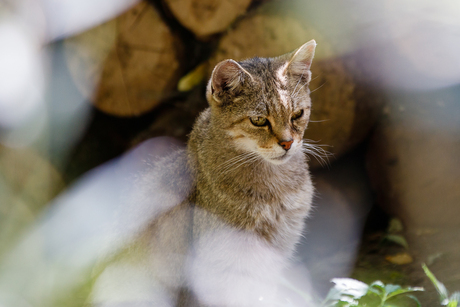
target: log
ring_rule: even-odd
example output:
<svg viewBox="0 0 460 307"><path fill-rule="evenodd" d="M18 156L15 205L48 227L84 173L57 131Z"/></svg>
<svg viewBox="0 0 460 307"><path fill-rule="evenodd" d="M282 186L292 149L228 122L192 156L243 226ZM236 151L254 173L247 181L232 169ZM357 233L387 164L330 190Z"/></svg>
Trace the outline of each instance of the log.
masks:
<svg viewBox="0 0 460 307"><path fill-rule="evenodd" d="M337 158L351 149L362 140L369 132L376 119L376 109L379 104L375 103L375 99L369 99L368 94L356 85L353 74L356 67L353 61L347 61L343 58L336 55L330 43L317 31L312 27L304 24L292 16L285 14L278 14L268 13L262 8L241 20L222 37L214 53L208 63L208 76L210 76L213 67L219 62L225 59L241 60L255 56L264 57L271 57L280 55L294 50L310 39L315 39L318 45L312 67L313 78L310 85L312 92L312 112L311 121L304 137L320 144L328 145L324 148ZM311 167L318 167L322 162L312 158Z"/></svg>
<svg viewBox="0 0 460 307"><path fill-rule="evenodd" d="M156 115L151 124L148 128L137 135L131 142L131 148L153 137L166 136L172 137L184 143L185 144L191 131L197 116L208 106L202 87L195 87L186 97L180 98L175 98L158 108L155 112Z"/></svg>
<svg viewBox="0 0 460 307"><path fill-rule="evenodd" d="M312 38L315 38L319 47L322 43L323 48L319 56L329 55L331 51L323 42L323 40L317 32L313 30L308 30L298 21L290 16L276 15L270 14L261 9L248 15L243 19L236 23L234 27L228 30L221 39L209 62L210 70L219 62L225 59L232 58L236 60L240 60L256 56L261 57L274 57L292 51ZM314 57L318 58L318 54Z"/></svg>
<svg viewBox="0 0 460 307"><path fill-rule="evenodd" d="M460 236L460 191L459 187L460 177L460 154L458 86L435 91L405 92L393 93L371 138L367 158L367 163L370 181L375 191L376 203L391 215L399 217L403 222L406 229L405 235L411 250L416 252L416 260L413 265L408 266L408 280L420 279L420 262L424 260L439 280L443 280L447 288L458 289L460 285L458 278L451 278L452 272L460 270L460 246L457 241ZM436 306L438 295L427 278L420 285L428 290L417 297L426 306Z"/></svg>
<svg viewBox="0 0 460 307"><path fill-rule="evenodd" d="M228 0L224 1L214 0L165 0L165 2L177 20L185 27L195 34L198 39L205 39L211 35L221 32L228 28L236 18L246 12L246 11L252 0Z"/></svg>
<svg viewBox="0 0 460 307"><path fill-rule="evenodd" d="M460 204L460 191L459 187L460 177L460 145L458 131L458 116L459 112L458 103L458 97L454 90L445 90L429 94L425 93L398 95L386 106L384 115L375 130L371 139L367 160L370 179L376 194L378 204L390 214L398 216L409 229L437 227L459 227Z"/></svg>
<svg viewBox="0 0 460 307"><path fill-rule="evenodd" d="M165 23L154 7L144 0L114 20L93 29L75 37L68 39L65 43L68 66L77 86L82 92L99 110L112 115L126 117L141 115L151 110L173 91L181 74L181 66L180 61L182 49L182 45Z"/></svg>

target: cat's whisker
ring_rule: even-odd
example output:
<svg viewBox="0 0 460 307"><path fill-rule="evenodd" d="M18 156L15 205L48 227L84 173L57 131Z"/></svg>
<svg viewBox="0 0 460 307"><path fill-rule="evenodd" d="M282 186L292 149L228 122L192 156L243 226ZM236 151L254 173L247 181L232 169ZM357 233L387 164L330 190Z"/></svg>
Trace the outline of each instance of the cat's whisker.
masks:
<svg viewBox="0 0 460 307"><path fill-rule="evenodd" d="M259 159L260 158L258 154L254 153L251 153L253 154L249 156L248 159L247 159L238 165L237 167L239 167L245 164L250 163Z"/></svg>
<svg viewBox="0 0 460 307"><path fill-rule="evenodd" d="M309 82L307 82L301 86L297 91L298 92L294 92L293 97L293 99L295 99L300 95L301 91L305 86L309 84Z"/></svg>
<svg viewBox="0 0 460 307"><path fill-rule="evenodd" d="M325 82L313 90L311 91L309 92L312 93L316 91L322 87L327 83Z"/></svg>
<svg viewBox="0 0 460 307"><path fill-rule="evenodd" d="M306 85L311 83L311 82L316 79L321 75L319 75L313 78L308 82L306 82L300 89L296 91L297 86L299 82L297 83L296 87L295 87L292 95L294 100L295 99L299 96L299 95L302 88L306 86ZM301 80L300 78L299 81Z"/></svg>
<svg viewBox="0 0 460 307"><path fill-rule="evenodd" d="M315 80L321 75L317 75L317 76L311 79L310 82Z"/></svg>
<svg viewBox="0 0 460 307"><path fill-rule="evenodd" d="M326 145L311 144L310 142L318 142L316 141L308 140L304 140L304 141L302 145L303 152L314 157L318 162L319 163L323 166L329 165L329 157L333 157L333 154L329 152L322 148L328 146Z"/></svg>
<svg viewBox="0 0 460 307"><path fill-rule="evenodd" d="M225 161L216 167L216 168L223 167L227 165L232 163L241 158L243 158L249 155L250 155L254 154L250 152L244 152L242 153L237 155Z"/></svg>
<svg viewBox="0 0 460 307"><path fill-rule="evenodd" d="M239 168L237 167L242 163L243 163L249 159L250 158L246 157L240 159L228 166L224 168L219 172L222 174L224 174L233 169Z"/></svg>
<svg viewBox="0 0 460 307"><path fill-rule="evenodd" d="M295 96L296 91L297 87L302 79L304 74L304 71L302 71L301 77L299 79L293 91L294 94L292 95Z"/></svg>
<svg viewBox="0 0 460 307"><path fill-rule="evenodd" d="M295 92L293 94L293 99L295 99L299 96L301 91L306 85L311 84L309 83L318 77L318 76L316 77L309 82L307 82ZM327 83L325 82L313 90L309 92L311 93L310 94L314 92L322 87Z"/></svg>
<svg viewBox="0 0 460 307"><path fill-rule="evenodd" d="M216 171L221 172L232 167L236 164L237 164L241 161L245 160L249 156L245 153L235 157L232 159L230 159L221 165L220 170L217 167Z"/></svg>
<svg viewBox="0 0 460 307"><path fill-rule="evenodd" d="M324 119L326 120L311 120L308 122L312 123L316 123L329 121L329 119Z"/></svg>
<svg viewBox="0 0 460 307"><path fill-rule="evenodd" d="M321 156L313 151L312 151L308 149L303 149L304 153L315 158L320 165L324 167L325 166L329 164L329 162Z"/></svg>
<svg viewBox="0 0 460 307"><path fill-rule="evenodd" d="M259 159L259 157L256 153L251 152L245 153L236 156L231 159L228 160L219 166L223 166L221 168L217 170L217 176L220 176L224 174L233 169L234 170L240 167L241 165L253 162Z"/></svg>
<svg viewBox="0 0 460 307"><path fill-rule="evenodd" d="M326 145L321 145L304 143L302 147L313 151L326 157L329 157L334 155L322 148L323 147L329 147Z"/></svg>
<svg viewBox="0 0 460 307"><path fill-rule="evenodd" d="M317 143L318 143L322 140L317 141L317 140L306 139L304 138L302 143L304 144L302 145L315 145ZM317 146L326 147L331 147L331 145L322 144L318 144ZM311 143L315 143L313 144Z"/></svg>
<svg viewBox="0 0 460 307"><path fill-rule="evenodd" d="M239 160L239 164L235 165L233 168L233 170L235 170L246 164L249 164L255 162L261 158L256 154L254 154L246 160L240 161ZM224 174L231 170L231 168L229 168L222 173Z"/></svg>
<svg viewBox="0 0 460 307"><path fill-rule="evenodd" d="M221 167L225 167L225 166L234 162L239 159L243 158L246 154L247 153L243 153L225 161L216 167L216 169Z"/></svg>
<svg viewBox="0 0 460 307"><path fill-rule="evenodd" d="M246 164L250 164L257 161L260 161L260 157L258 155L254 155L253 157L247 160L239 165L238 166L238 167L242 167L241 166Z"/></svg>

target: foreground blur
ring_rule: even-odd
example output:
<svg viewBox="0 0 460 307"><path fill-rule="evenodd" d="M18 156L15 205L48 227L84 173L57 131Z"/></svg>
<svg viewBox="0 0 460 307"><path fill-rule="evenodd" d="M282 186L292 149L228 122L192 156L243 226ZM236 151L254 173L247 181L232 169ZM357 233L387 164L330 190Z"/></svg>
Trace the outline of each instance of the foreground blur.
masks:
<svg viewBox="0 0 460 307"><path fill-rule="evenodd" d="M156 139L146 143L124 157L101 166L81 178L69 188L63 190L64 180L56 169L68 162L70 153L85 131L91 119L91 108L86 96L77 90L69 73L60 38L78 33L112 18L138 1L132 0L64 1L38 0L5 1L0 6L0 306L67 306L88 300L93 285L99 290L108 280L132 278L138 282L134 285L113 285L109 297L102 291L91 299L101 303L110 299L119 302L127 297L141 299L156 292L145 285L142 268L123 264L109 266L104 261L125 249L138 232L158 215L180 202L185 196L163 183L168 171L159 166L158 161L180 146L172 139ZM428 1L411 0L370 2L330 0L312 3L293 2L303 16L323 34L336 50L335 56L358 56L364 69L363 81L371 88L377 88L388 100L385 127L378 130L380 139L388 136L396 145L376 147L379 153L391 148L391 162L396 155L402 163L391 171L406 185L392 187L393 195L400 193L412 205L399 211L408 215L410 223L418 226L433 222L448 224L450 216L458 216L458 195L453 192L458 181L460 116L458 87L460 82L460 7L456 0ZM286 276L289 291L299 290L312 296L308 275L320 276L323 282L332 277L349 274L353 265L366 208L356 212L333 197L324 197L318 210L316 222L311 222L306 241L301 244L298 264ZM333 266L307 266L322 257L331 261L336 251L343 253ZM137 190L131 185L140 174L147 174L145 189ZM311 255L312 246L321 246L326 252L316 258ZM151 161L152 168L144 169L138 161ZM376 177L382 178L383 170L377 168ZM301 306L305 301L299 300L293 306ZM92 91L98 84L88 84ZM134 196L126 203L126 195ZM325 223L318 223L322 215Z"/></svg>

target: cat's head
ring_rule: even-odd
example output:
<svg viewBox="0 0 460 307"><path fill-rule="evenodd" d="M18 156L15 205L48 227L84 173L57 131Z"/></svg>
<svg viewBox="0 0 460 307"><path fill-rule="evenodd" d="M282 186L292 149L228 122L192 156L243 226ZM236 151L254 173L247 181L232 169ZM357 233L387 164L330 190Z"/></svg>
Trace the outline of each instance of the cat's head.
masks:
<svg viewBox="0 0 460 307"><path fill-rule="evenodd" d="M273 164L281 164L287 161L296 153L302 150L303 135L309 120L311 104L308 85L311 79L310 67L313 59L316 42L311 40L293 52L276 58L255 58L239 62L228 60L218 63L214 69L207 90L207 98L211 108L213 125L222 130L229 136L233 145L241 150L256 153Z"/></svg>

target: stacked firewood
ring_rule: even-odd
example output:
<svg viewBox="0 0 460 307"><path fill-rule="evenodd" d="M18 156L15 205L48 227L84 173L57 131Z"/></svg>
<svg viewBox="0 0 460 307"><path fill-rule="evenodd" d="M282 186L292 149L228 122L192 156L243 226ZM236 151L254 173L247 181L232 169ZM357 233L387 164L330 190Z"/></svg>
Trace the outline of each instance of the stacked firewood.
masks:
<svg viewBox="0 0 460 307"><path fill-rule="evenodd" d="M310 39L315 39L318 45L314 63L312 67L313 77L311 85L313 104L312 121L304 137L320 145L328 145L324 149L336 158L348 151L366 136L374 123L379 105L369 92L364 90L355 80L359 72L355 63L338 54L330 42L322 36L320 31L287 10L281 11L277 9L278 2L240 0L236 1L168 0L160 4L142 1L117 18L80 35L66 40L67 58L71 73L77 85L96 108L108 114L121 117L133 117L156 111L161 104L174 98L179 91L186 92L205 84L215 64L224 59L240 60L255 56L265 57L276 56L292 51ZM142 133L143 137L155 136L155 122L151 132ZM208 51L206 55L196 55L197 46ZM200 109L188 113L192 119L199 113ZM313 159L311 164L316 167L322 161ZM182 130L185 136L189 131L190 124ZM173 117L170 125L176 125ZM206 104L199 103L201 109Z"/></svg>

